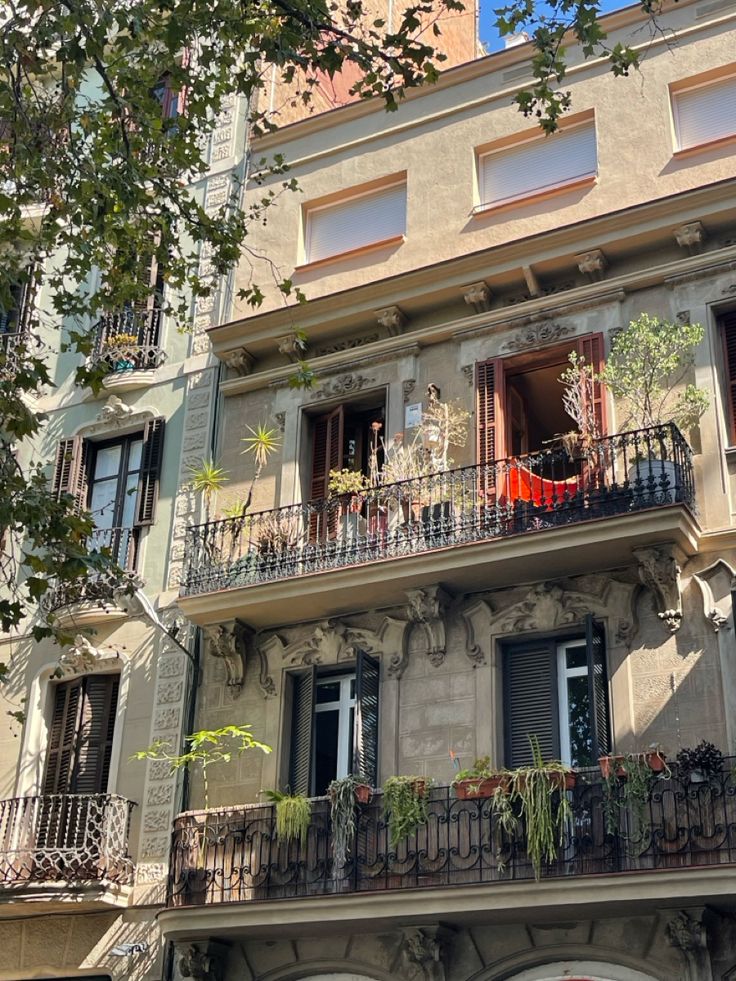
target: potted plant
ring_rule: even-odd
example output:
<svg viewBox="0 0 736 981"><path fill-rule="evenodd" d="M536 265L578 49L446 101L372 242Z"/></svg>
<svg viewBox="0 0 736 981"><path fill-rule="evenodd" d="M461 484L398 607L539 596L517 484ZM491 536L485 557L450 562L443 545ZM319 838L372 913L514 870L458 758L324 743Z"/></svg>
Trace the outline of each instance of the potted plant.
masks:
<svg viewBox="0 0 736 981"><path fill-rule="evenodd" d="M631 814L639 830L637 837L641 838L647 832L646 806L650 796L652 784L655 778L669 779L671 772L667 764L665 755L655 746L644 752L603 757L598 760L603 777L604 795L604 810L607 833L612 834L619 832L619 812L623 810Z"/></svg>
<svg viewBox="0 0 736 981"><path fill-rule="evenodd" d="M368 478L362 473L345 468L341 470L330 470L329 475L329 481L328 486L330 499L337 498L340 514L341 533L339 537L345 540L353 541L358 538L361 528L365 524L362 520L361 514L366 492L369 488Z"/></svg>
<svg viewBox="0 0 736 981"><path fill-rule="evenodd" d="M628 777L633 768L641 764L645 766L654 773L661 773L667 771L666 755L656 746L644 752L632 754L619 754L606 756L599 758L599 766L604 779L614 776L625 779Z"/></svg>
<svg viewBox="0 0 736 981"><path fill-rule="evenodd" d="M673 459L665 427L672 422L683 431L694 426L708 407L708 393L685 381L694 363L694 351L704 338L704 328L699 324L667 322L643 313L615 336L607 362L599 377L612 393L622 414L621 431L635 430L620 447L626 452L628 482L645 504L652 496L675 490L680 484L677 461Z"/></svg>
<svg viewBox="0 0 736 981"><path fill-rule="evenodd" d="M692 783L703 783L722 774L724 765L724 755L713 743L703 740L693 748L686 747L681 749L676 756L679 777L684 781L688 780Z"/></svg>
<svg viewBox="0 0 736 981"><path fill-rule="evenodd" d="M369 803L372 791L370 786L360 775L351 774L332 781L327 789L330 800L330 811L334 868L336 874L345 869L351 846L354 840L356 828L355 815L356 805Z"/></svg>
<svg viewBox="0 0 736 981"><path fill-rule="evenodd" d="M192 770L199 766L202 779L204 807L203 821L195 830L196 847L193 865L181 871L185 873L184 889L188 902L199 905L205 901L208 876L207 861L209 806L209 767L217 763L227 763L249 750L258 749L265 753L271 753L271 747L255 739L252 734L250 725L228 725L215 730L200 730L186 737L187 748L180 754L173 753L171 741L155 740L149 747L133 754L130 760L163 760L170 764L172 772L183 768Z"/></svg>
<svg viewBox="0 0 736 981"><path fill-rule="evenodd" d="M108 351L108 359L114 372L120 372L129 370L133 370L136 366L134 360L131 360L131 355L129 351L125 352L125 348L130 348L138 345L138 338L136 334L122 333L105 338L104 346Z"/></svg>
<svg viewBox="0 0 736 981"><path fill-rule="evenodd" d="M419 828L427 822L428 818L426 795L427 780L418 776L392 776L383 784L383 818L388 828L391 848L395 848L404 839L416 833Z"/></svg>
<svg viewBox="0 0 736 981"><path fill-rule="evenodd" d="M299 794L294 795L274 790L267 790L261 792L269 801L275 805L276 827L276 834L286 845L295 840L304 845L306 842L312 818L311 811L311 802L306 796Z"/></svg>
<svg viewBox="0 0 736 981"><path fill-rule="evenodd" d="M457 774L452 785L458 799L489 799L499 789L506 794L510 790L511 780L509 775L506 771L493 769L490 765L490 756L485 756L475 760L472 767L460 770Z"/></svg>

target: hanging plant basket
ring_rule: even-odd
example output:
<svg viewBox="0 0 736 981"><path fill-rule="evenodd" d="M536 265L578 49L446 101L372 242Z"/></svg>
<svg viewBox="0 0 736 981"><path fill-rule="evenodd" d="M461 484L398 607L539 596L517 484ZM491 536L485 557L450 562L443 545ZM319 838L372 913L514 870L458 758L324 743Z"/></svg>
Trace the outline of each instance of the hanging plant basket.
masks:
<svg viewBox="0 0 736 981"><path fill-rule="evenodd" d="M510 790L510 778L504 774L497 774L492 776L481 778L468 778L455 781L453 787L457 798L462 800L475 799L487 799L493 796L496 791L500 789L501 793L508 794Z"/></svg>

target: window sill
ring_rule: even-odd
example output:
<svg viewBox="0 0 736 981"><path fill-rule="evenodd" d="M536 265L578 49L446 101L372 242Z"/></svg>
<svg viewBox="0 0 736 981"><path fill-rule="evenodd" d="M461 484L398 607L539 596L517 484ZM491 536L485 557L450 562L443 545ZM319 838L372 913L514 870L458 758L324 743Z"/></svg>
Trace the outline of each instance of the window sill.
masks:
<svg viewBox="0 0 736 981"><path fill-rule="evenodd" d="M680 149L674 150L672 156L676 160L723 147L736 144L736 133L723 137Z"/></svg>
<svg viewBox="0 0 736 981"><path fill-rule="evenodd" d="M492 213L519 207L574 190L594 186L597 182L597 173L582 178L536 192L485 205L476 205L471 212L471 218L484 217Z"/></svg>
<svg viewBox="0 0 736 981"><path fill-rule="evenodd" d="M385 248L403 244L406 240L405 234L400 234L365 245L352 250L325 257L315 261L299 264L295 268L295 272L302 272L323 267L329 264L334 264L346 260L361 256L365 254Z"/></svg>

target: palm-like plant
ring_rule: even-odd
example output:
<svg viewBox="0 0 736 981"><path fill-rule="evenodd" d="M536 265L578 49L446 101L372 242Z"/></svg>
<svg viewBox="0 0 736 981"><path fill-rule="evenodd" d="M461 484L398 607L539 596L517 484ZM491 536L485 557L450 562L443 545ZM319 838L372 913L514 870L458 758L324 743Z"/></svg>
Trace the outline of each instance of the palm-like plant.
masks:
<svg viewBox="0 0 736 981"><path fill-rule="evenodd" d="M229 475L225 469L216 465L212 459L202 459L199 464L191 464L188 468L190 476L190 483L193 490L202 495L206 523L210 520L212 500L214 496L228 481Z"/></svg>
<svg viewBox="0 0 736 981"><path fill-rule="evenodd" d="M277 430L268 428L260 422L255 428L247 427L250 436L243 437L241 441L246 444L243 454L252 454L256 467L247 496L242 508L243 515L251 505L254 487L270 457L280 448L281 444Z"/></svg>

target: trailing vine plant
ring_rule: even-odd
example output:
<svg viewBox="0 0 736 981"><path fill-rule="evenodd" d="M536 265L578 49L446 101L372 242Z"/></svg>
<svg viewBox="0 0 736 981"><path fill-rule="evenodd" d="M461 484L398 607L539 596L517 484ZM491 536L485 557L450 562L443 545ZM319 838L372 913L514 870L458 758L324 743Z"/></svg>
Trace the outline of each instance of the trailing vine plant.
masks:
<svg viewBox="0 0 736 981"><path fill-rule="evenodd" d="M396 776L388 778L383 787L383 817L389 831L390 846L394 849L405 838L415 833L428 820L427 803L424 791L426 784L425 778L414 776Z"/></svg>

